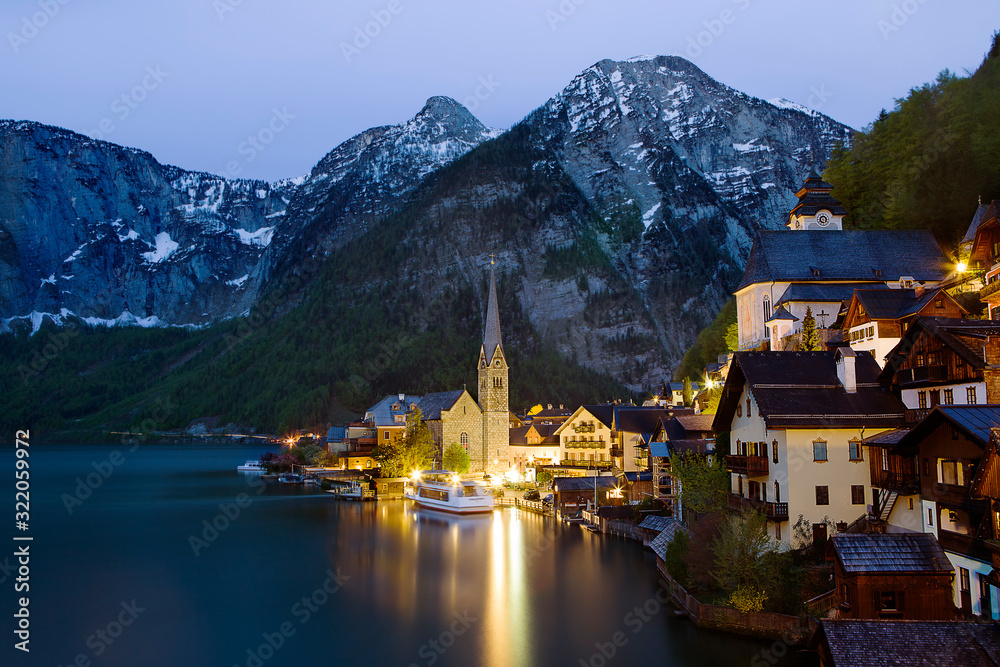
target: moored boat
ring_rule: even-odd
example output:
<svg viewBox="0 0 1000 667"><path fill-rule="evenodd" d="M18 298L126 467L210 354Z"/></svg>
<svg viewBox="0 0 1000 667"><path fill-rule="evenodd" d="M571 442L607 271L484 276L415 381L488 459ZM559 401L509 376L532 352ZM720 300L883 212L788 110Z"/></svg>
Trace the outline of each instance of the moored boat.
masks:
<svg viewBox="0 0 1000 667"><path fill-rule="evenodd" d="M259 460L247 460L244 464L237 467L237 471L244 472L258 472L263 473L265 471Z"/></svg>
<svg viewBox="0 0 1000 667"><path fill-rule="evenodd" d="M418 507L460 514L471 514L489 512L494 510L494 497L480 484L471 480L463 480L454 472L443 470L418 472L414 477L411 490L408 497L415 501Z"/></svg>
<svg viewBox="0 0 1000 667"><path fill-rule="evenodd" d="M303 484L304 482L302 475L291 473L287 473L279 476L278 481L284 484Z"/></svg>

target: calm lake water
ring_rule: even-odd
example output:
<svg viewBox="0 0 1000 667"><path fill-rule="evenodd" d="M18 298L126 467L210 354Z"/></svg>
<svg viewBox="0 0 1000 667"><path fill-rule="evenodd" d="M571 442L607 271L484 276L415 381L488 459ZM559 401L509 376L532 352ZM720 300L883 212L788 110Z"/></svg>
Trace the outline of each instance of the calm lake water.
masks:
<svg viewBox="0 0 1000 667"><path fill-rule="evenodd" d="M359 504L337 501L327 494L262 485L256 477L235 473L236 466L265 452L265 448L226 446L48 446L31 449L30 656L14 650L15 574L0 568L4 646L0 652L2 665L241 666L312 665L481 665L496 667L640 664L676 665L750 665L770 644L697 629L657 600L658 582L653 555L638 544L600 536L532 514L506 509L481 518L456 518L415 510L401 501ZM8 528L0 537L10 546L0 551L0 567L14 563L14 457L9 447L0 456L0 485ZM796 656L781 664L813 664Z"/></svg>

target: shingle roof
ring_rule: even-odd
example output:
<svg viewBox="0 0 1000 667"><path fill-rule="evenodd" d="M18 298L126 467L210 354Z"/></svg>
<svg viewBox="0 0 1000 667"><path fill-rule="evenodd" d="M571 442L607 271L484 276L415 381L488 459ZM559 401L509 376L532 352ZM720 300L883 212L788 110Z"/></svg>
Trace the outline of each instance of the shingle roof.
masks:
<svg viewBox="0 0 1000 667"><path fill-rule="evenodd" d="M856 289L865 289L884 284L884 280L864 283L836 283L832 284L820 283L796 283L789 285L776 304L776 306L794 302L842 302L849 301Z"/></svg>
<svg viewBox="0 0 1000 667"><path fill-rule="evenodd" d="M343 440L346 436L346 427L340 426L334 426L329 429L327 435L327 442L338 442Z"/></svg>
<svg viewBox="0 0 1000 667"><path fill-rule="evenodd" d="M762 230L757 233L738 291L752 284L764 282L866 281L891 280L908 275L919 281L941 281L947 274L947 261L932 234L927 231L905 230L827 231L784 231ZM813 269L818 269L819 276L814 274Z"/></svg>
<svg viewBox="0 0 1000 667"><path fill-rule="evenodd" d="M847 573L953 572L954 568L934 536L930 534L915 533L903 534L838 534L831 538L831 548L843 570Z"/></svg>
<svg viewBox="0 0 1000 667"><path fill-rule="evenodd" d="M557 477L553 482L554 488L556 492L578 491L585 490L594 490L596 481L597 488L602 489L609 489L617 486L617 478L613 476L595 476L584 477Z"/></svg>
<svg viewBox="0 0 1000 667"><path fill-rule="evenodd" d="M1000 427L1000 405L940 405L935 408L905 436L897 443L904 448L912 448L916 446L941 424L949 423L961 431L972 441L984 448L989 441L992 428Z"/></svg>
<svg viewBox="0 0 1000 667"><path fill-rule="evenodd" d="M615 411L615 424L619 432L635 433L651 435L661 418L665 417L673 411L669 408L647 407L630 407L618 407Z"/></svg>
<svg viewBox="0 0 1000 667"><path fill-rule="evenodd" d="M748 385L768 428L790 428L816 426L839 427L897 427L903 424L905 407L895 395L882 389L877 382L880 370L870 352L857 352L855 364L857 391L849 394L838 380L836 361L837 351L821 352L739 352L735 355L714 422L716 432L729 430L743 388Z"/></svg>
<svg viewBox="0 0 1000 667"><path fill-rule="evenodd" d="M937 296L942 290L926 290L922 295L918 297L915 290L905 289L867 289L856 290L855 295L859 302L865 309L871 319L896 319L917 313Z"/></svg>
<svg viewBox="0 0 1000 667"><path fill-rule="evenodd" d="M437 420L441 419L441 412L451 409L464 393L464 390L454 390L450 391L427 394L420 400L418 405L423 420Z"/></svg>
<svg viewBox="0 0 1000 667"><path fill-rule="evenodd" d="M400 401L398 395L391 395L385 397L378 403L370 408L366 412L366 417L371 414L375 427L396 426L401 426L395 420L395 415L405 414L410 404L419 404L422 397L413 395L404 395L403 401ZM396 412L391 409L393 405L398 403L402 408Z"/></svg>
<svg viewBox="0 0 1000 667"><path fill-rule="evenodd" d="M910 432L911 428L900 428L883 432L877 435L868 437L864 439L864 444L868 445L887 446L895 446L904 437Z"/></svg>
<svg viewBox="0 0 1000 667"><path fill-rule="evenodd" d="M823 646L832 660L831 667L867 666L871 667L938 667L944 665L968 667L997 667L996 656L1000 655L1000 633L994 625L956 621L925 621L823 620L815 641Z"/></svg>
<svg viewBox="0 0 1000 667"><path fill-rule="evenodd" d="M971 242L975 239L976 232L980 224L984 220L984 216L989 206L980 202L976 212L972 220L965 236L962 243Z"/></svg>
<svg viewBox="0 0 1000 667"><path fill-rule="evenodd" d="M1000 336L1000 321L980 320L967 320L961 319L918 316L907 330L898 344L886 357L886 364L882 374L884 380L889 379L901 367L904 360L913 348L915 339L924 332L940 340L957 354L974 369L982 369L985 365L983 350L987 336Z"/></svg>
<svg viewBox="0 0 1000 667"><path fill-rule="evenodd" d="M653 530L658 533L664 530L673 519L655 515L651 515L646 517L638 526L642 529Z"/></svg>
<svg viewBox="0 0 1000 667"><path fill-rule="evenodd" d="M687 433L696 432L713 432L713 427L714 415L706 414L699 414L695 415L677 415L673 418L684 428Z"/></svg>
<svg viewBox="0 0 1000 667"><path fill-rule="evenodd" d="M687 529L678 521L674 519L668 519L668 523L654 539L650 543L650 547L660 559L665 559L666 551L669 544L674 538L677 532L687 532Z"/></svg>

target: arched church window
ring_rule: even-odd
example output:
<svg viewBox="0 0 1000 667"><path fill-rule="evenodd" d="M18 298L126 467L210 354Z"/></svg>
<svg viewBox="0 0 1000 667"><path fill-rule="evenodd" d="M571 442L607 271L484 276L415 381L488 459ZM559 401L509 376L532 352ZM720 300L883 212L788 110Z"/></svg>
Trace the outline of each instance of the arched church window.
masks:
<svg viewBox="0 0 1000 667"><path fill-rule="evenodd" d="M772 314L771 302L769 294L765 294L763 298L762 308L763 314L763 320L765 324L771 318Z"/></svg>
<svg viewBox="0 0 1000 667"><path fill-rule="evenodd" d="M462 432L460 438L460 444L468 451L469 438L467 432Z"/></svg>

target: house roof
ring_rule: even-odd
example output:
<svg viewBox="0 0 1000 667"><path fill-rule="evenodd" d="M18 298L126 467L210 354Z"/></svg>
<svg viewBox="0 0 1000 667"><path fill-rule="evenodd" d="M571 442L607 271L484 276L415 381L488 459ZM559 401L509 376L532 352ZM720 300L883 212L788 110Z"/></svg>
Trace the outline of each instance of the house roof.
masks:
<svg viewBox="0 0 1000 667"><path fill-rule="evenodd" d="M793 428L821 426L838 428L857 427L897 427L903 424L905 407L895 395L882 389L877 381L880 370L870 352L857 352L855 364L857 391L849 394L838 380L836 360L838 354L847 354L842 350L821 352L739 352L735 355L714 422L715 432L729 431L744 388L748 385L767 428Z"/></svg>
<svg viewBox="0 0 1000 667"><path fill-rule="evenodd" d="M938 405L924 419L911 429L909 433L899 440L898 445L904 448L913 449L933 431L943 424L950 424L961 432L971 441L985 448L991 436L991 429L1000 427L1000 405Z"/></svg>
<svg viewBox="0 0 1000 667"><path fill-rule="evenodd" d="M639 528L643 529L656 531L658 534L666 528L673 519L656 515L649 515L639 524Z"/></svg>
<svg viewBox="0 0 1000 667"><path fill-rule="evenodd" d="M785 291L775 305L779 306L795 302L845 302L851 299L855 290L873 287L879 285L885 285L884 280L872 281L873 282L861 283L792 283Z"/></svg>
<svg viewBox="0 0 1000 667"><path fill-rule="evenodd" d="M651 548L661 560L665 558L667 548L670 543L678 532L687 532L687 530L680 522L675 519L667 519L668 523L650 543Z"/></svg>
<svg viewBox="0 0 1000 667"><path fill-rule="evenodd" d="M864 444L885 447L890 447L895 445L910 432L911 428L898 428L881 433L864 439Z"/></svg>
<svg viewBox="0 0 1000 667"><path fill-rule="evenodd" d="M584 405L579 407L570 418L557 425L557 430L561 432L562 428L566 426L580 413L585 410L610 430L614 422L614 412L616 406L608 404L605 405Z"/></svg>
<svg viewBox="0 0 1000 667"><path fill-rule="evenodd" d="M862 665L869 667L937 667L941 665L961 665L965 667L997 667L996 656L1000 654L1000 634L995 625L955 621L823 620L812 645L818 645L830 660L830 667L844 667Z"/></svg>
<svg viewBox="0 0 1000 667"><path fill-rule="evenodd" d="M945 294L942 290L925 290L919 297L914 289L857 289L854 296L863 307L871 319L897 319L916 314L940 295Z"/></svg>
<svg viewBox="0 0 1000 667"><path fill-rule="evenodd" d="M510 429L510 441L510 445L525 446L550 447L560 445L556 434L559 424L531 424ZM527 443L527 434L533 429L537 433L541 440L539 443Z"/></svg>
<svg viewBox="0 0 1000 667"><path fill-rule="evenodd" d="M908 275L919 281L941 281L947 274L946 259L930 231L918 230L812 231L785 231L762 230L757 233L738 291L752 284L767 282L853 282L894 280Z"/></svg>
<svg viewBox="0 0 1000 667"><path fill-rule="evenodd" d="M705 432L709 433L713 432L713 427L714 415L706 414L685 414L683 415L675 415L674 419L684 428L685 432L689 434L693 432Z"/></svg>
<svg viewBox="0 0 1000 667"><path fill-rule="evenodd" d="M650 443L649 447L650 451L650 456L654 458L667 458L674 454L691 453L695 453L704 454L710 452L710 447L714 446L714 441L705 439L683 439L681 440L671 440L667 442L658 442Z"/></svg>
<svg viewBox="0 0 1000 667"><path fill-rule="evenodd" d="M1000 336L1000 321L982 320L971 320L918 316L909 327L897 345L887 356L881 379L887 382L903 364L914 347L914 342L921 333L925 332L929 335L937 338L957 354L974 369L981 369L985 367L983 349L989 336Z"/></svg>
<svg viewBox="0 0 1000 667"><path fill-rule="evenodd" d="M327 433L327 442L338 442L343 440L346 436L346 427L342 426L332 426Z"/></svg>
<svg viewBox="0 0 1000 667"><path fill-rule="evenodd" d="M441 412L449 410L455 405L465 392L465 390L455 390L450 391L427 394L419 401L418 407L421 412L421 416L423 420L437 420L441 419Z"/></svg>
<svg viewBox="0 0 1000 667"><path fill-rule="evenodd" d="M843 571L850 574L863 573L901 573L928 572L951 573L954 569L946 554L932 534L914 533L870 534L854 534L842 533L832 537L828 548L832 550Z"/></svg>
<svg viewBox="0 0 1000 667"><path fill-rule="evenodd" d="M618 483L617 477L612 476L603 476L575 477L558 477L553 480L554 491L559 492L593 490L596 484L598 489L610 489L616 487Z"/></svg>
<svg viewBox="0 0 1000 667"><path fill-rule="evenodd" d="M617 431L621 432L641 434L650 437L661 419L673 412L671 408L619 406L615 411L615 424Z"/></svg>
<svg viewBox="0 0 1000 667"><path fill-rule="evenodd" d="M421 396L411 395L404 395L402 401L400 401L399 395L389 395L384 398L366 411L366 420L372 421L375 427L402 426L394 420L396 415L402 415L407 413L411 404L419 404L421 400ZM399 403L400 410L392 410L392 406Z"/></svg>
<svg viewBox="0 0 1000 667"><path fill-rule="evenodd" d="M976 212L962 241L963 243L974 241L976 233L980 225L983 220L988 209L988 205L984 204L980 201Z"/></svg>

